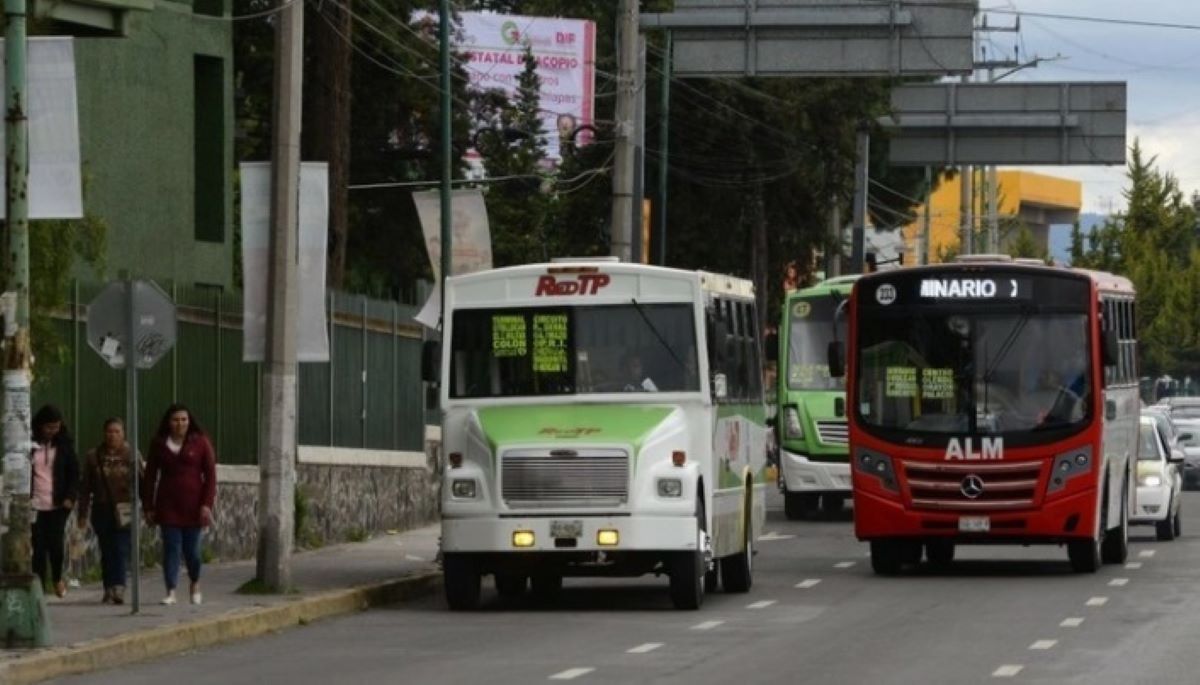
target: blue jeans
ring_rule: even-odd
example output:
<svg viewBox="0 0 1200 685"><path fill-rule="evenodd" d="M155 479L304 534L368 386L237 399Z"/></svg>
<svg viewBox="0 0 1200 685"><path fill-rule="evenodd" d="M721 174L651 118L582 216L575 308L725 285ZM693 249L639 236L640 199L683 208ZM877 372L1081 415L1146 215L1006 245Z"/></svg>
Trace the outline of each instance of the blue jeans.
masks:
<svg viewBox="0 0 1200 685"><path fill-rule="evenodd" d="M130 555L131 536L130 527L119 528L113 506L106 504L96 504L91 516L91 522L99 542L101 557L103 585L106 589L125 585L127 574L127 561Z"/></svg>
<svg viewBox="0 0 1200 685"><path fill-rule="evenodd" d="M173 591L177 585L181 548L191 582L195 583L200 580L201 567L200 544L202 527L184 527L160 526L163 549L163 573L167 592Z"/></svg>

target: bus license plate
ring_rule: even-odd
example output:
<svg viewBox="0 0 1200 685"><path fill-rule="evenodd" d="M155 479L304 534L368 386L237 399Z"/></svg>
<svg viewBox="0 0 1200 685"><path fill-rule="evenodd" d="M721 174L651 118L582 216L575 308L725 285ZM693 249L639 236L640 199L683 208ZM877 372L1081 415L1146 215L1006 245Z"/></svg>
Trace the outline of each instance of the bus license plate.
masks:
<svg viewBox="0 0 1200 685"><path fill-rule="evenodd" d="M960 532L971 533L985 533L990 531L990 519L986 516L963 516L959 518L959 528Z"/></svg>
<svg viewBox="0 0 1200 685"><path fill-rule="evenodd" d="M555 520L551 522L551 538L578 538L582 537L582 521L578 520L571 521L559 520Z"/></svg>

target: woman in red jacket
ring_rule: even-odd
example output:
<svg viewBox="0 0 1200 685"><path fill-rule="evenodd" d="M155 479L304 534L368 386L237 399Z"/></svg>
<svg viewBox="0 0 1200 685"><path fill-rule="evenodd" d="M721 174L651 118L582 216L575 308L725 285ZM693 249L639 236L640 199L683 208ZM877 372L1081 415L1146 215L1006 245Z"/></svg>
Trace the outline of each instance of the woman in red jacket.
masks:
<svg viewBox="0 0 1200 685"><path fill-rule="evenodd" d="M202 600L199 583L201 569L200 548L201 530L211 524L216 491L215 455L211 443L190 411L183 404L173 404L165 412L149 450L145 475L146 514L149 522L160 526L163 550L162 562L166 592L162 604L176 604L175 590L177 583L181 549L191 582L190 595L192 604L200 604Z"/></svg>

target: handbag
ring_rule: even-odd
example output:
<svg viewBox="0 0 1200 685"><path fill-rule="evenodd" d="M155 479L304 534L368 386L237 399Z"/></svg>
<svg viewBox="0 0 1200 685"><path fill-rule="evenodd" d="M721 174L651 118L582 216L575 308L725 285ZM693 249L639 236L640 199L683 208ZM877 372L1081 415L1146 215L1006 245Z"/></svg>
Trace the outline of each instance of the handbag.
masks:
<svg viewBox="0 0 1200 685"><path fill-rule="evenodd" d="M115 502L104 471L103 457L100 457L97 464L100 471L101 479L108 494L108 498L113 507L115 519L119 528L126 528L131 525L133 517L133 504L130 502Z"/></svg>

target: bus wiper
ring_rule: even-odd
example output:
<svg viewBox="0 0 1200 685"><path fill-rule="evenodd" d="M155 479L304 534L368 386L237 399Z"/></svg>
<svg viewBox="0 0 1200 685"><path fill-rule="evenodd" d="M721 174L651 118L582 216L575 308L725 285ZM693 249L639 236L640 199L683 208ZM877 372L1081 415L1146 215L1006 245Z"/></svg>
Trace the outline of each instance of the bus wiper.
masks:
<svg viewBox="0 0 1200 685"><path fill-rule="evenodd" d="M643 307L635 298L631 298L631 302L643 320L663 347L682 370L688 371L686 364L680 359L645 312Z"/></svg>
<svg viewBox="0 0 1200 685"><path fill-rule="evenodd" d="M1031 317L1032 310L1024 307L1019 318L1002 343L994 359L988 361L986 350L986 340L984 348L984 373L982 377L985 409L987 406L990 384L998 368L1012 348Z"/></svg>

